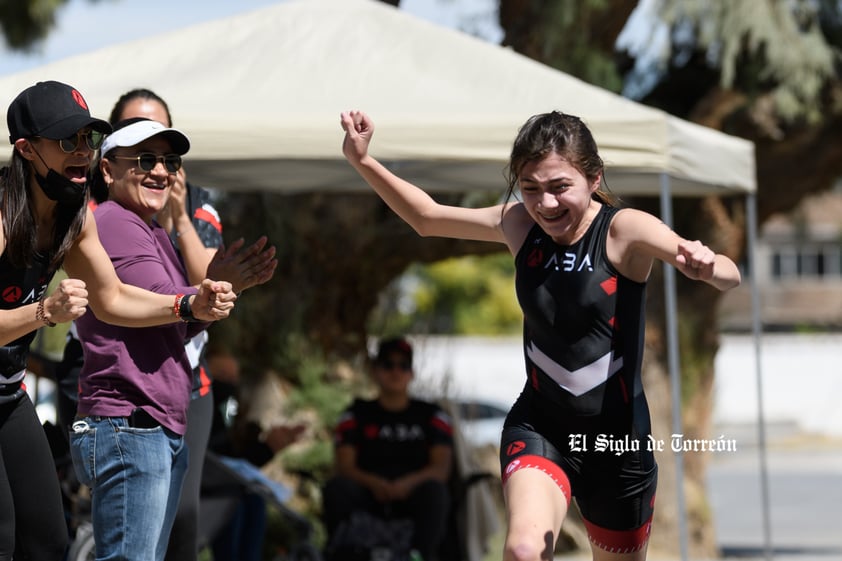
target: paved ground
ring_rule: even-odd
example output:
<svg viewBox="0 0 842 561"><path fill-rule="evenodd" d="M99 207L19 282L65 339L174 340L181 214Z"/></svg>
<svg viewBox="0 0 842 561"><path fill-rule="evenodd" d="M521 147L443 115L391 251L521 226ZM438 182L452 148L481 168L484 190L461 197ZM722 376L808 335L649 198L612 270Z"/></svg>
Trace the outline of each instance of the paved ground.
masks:
<svg viewBox="0 0 842 561"><path fill-rule="evenodd" d="M770 427L767 452L769 517L771 530L771 558L780 561L842 561L842 440L787 431L787 427ZM716 530L723 557L738 559L766 559L768 553L764 538L760 473L760 453L754 441L747 437L742 440L750 444L734 455L718 455L709 472L710 497L716 517Z"/></svg>

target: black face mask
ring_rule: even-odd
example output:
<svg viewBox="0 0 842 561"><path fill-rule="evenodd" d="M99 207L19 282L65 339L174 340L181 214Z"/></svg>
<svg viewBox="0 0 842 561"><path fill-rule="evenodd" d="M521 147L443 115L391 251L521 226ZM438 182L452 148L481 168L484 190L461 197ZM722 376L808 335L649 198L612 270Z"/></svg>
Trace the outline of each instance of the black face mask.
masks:
<svg viewBox="0 0 842 561"><path fill-rule="evenodd" d="M70 205L77 206L84 200L86 185L84 184L78 185L69 179L58 173L47 165L40 153L32 148L47 168L48 166L48 172L46 177L42 176L33 169L35 176L37 182L46 196L51 200L63 205Z"/></svg>
<svg viewBox="0 0 842 561"><path fill-rule="evenodd" d="M52 169L49 169L46 177L42 176L35 171L35 178L42 190L48 198L60 204L67 205L77 205L82 202L85 194L85 184L77 184Z"/></svg>

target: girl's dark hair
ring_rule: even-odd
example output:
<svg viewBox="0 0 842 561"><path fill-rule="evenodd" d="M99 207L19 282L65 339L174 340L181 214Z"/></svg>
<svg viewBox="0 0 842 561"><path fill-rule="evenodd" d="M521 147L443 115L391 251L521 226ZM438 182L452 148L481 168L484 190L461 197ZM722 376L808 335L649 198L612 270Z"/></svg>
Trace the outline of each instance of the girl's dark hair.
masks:
<svg viewBox="0 0 842 561"><path fill-rule="evenodd" d="M168 122L163 124L172 127L172 119L168 105L163 99L151 90L143 88L136 88L125 93L118 99L113 108L109 118L109 123L114 124L123 119L122 115L126 105L130 102L139 99L156 101L162 105L166 114Z"/></svg>
<svg viewBox="0 0 842 561"><path fill-rule="evenodd" d="M597 145L590 131L580 118L557 111L531 116L520 128L514 142L506 175L508 182L505 200L508 201L514 194L521 171L526 163L542 159L550 154L558 154L583 174L590 182L603 175L600 187L591 197L610 206L617 206L618 199L608 190L604 175L604 164L598 153Z"/></svg>
<svg viewBox="0 0 842 561"><path fill-rule="evenodd" d="M0 203L2 207L2 221L6 245L4 253L15 268L31 267L38 252L37 243L35 216L30 204L30 184L31 164L14 149L9 166L0 170ZM66 254L78 239L83 227L88 205L88 189L80 203L72 205L56 203L52 222L51 243L46 254L50 275L61 267Z"/></svg>

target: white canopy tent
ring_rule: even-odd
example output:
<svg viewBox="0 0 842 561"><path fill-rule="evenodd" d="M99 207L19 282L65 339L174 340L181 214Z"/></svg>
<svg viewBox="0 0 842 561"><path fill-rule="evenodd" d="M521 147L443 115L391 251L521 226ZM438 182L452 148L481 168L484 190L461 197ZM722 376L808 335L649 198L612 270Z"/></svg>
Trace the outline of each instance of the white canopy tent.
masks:
<svg viewBox="0 0 842 561"><path fill-rule="evenodd" d="M400 164L403 174L432 190L502 189L501 172L517 128L532 114L557 109L582 117L593 131L608 167L609 185L618 192L659 193L659 174L668 173L674 194L755 191L753 144L676 118L592 86L511 51L419 19L384 4L368 0L297 0L154 37L113 46L0 79L0 95L9 102L20 90L40 80L53 79L73 84L84 94L94 114L105 118L119 95L134 87L148 87L168 100L177 126L187 131L193 143L189 157L192 180L226 189L310 190L363 188L362 184L341 158L339 112L362 108L372 116L378 128L373 149L381 159Z"/></svg>
<svg viewBox="0 0 842 561"><path fill-rule="evenodd" d="M246 14L194 26L148 39L128 42L0 78L0 94L6 106L18 92L40 80L54 79L72 84L84 94L94 114L105 118L119 95L135 87L151 88L168 101L177 127L187 132L193 145L187 157L190 179L225 191L264 190L287 192L315 190L361 190L367 188L341 156L340 111L363 108L378 124L371 152L406 178L431 191L504 190L503 171L517 128L531 115L556 109L582 117L593 132L604 160L609 186L618 194L661 195L664 221L671 222L670 196L746 194L753 210L756 187L753 144L676 118L592 86L511 51L449 29L438 27L374 0L292 0ZM673 381L674 428L680 431L677 335L673 269L665 266L671 377ZM752 210L749 217L752 261L755 224ZM680 512L684 512L683 491L679 483ZM761 395L758 350L758 400ZM686 529L681 550L686 559ZM681 481L681 455L676 460ZM759 333L759 321L755 320L755 339Z"/></svg>

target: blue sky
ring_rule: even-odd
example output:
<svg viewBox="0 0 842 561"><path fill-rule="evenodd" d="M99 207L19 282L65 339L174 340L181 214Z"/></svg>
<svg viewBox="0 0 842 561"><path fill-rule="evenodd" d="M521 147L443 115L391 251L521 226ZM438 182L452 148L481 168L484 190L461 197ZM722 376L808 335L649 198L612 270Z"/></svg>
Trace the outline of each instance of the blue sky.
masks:
<svg viewBox="0 0 842 561"><path fill-rule="evenodd" d="M95 2L88 0L69 0L58 12L56 25L46 41L36 47L33 53L25 54L9 51L4 45L0 50L0 76L28 69L70 56L98 49L109 45L171 31L197 23L221 18L285 1L281 0L99 0ZM498 43L502 34L496 24L496 0L402 0L401 9L439 24L464 30Z"/></svg>

